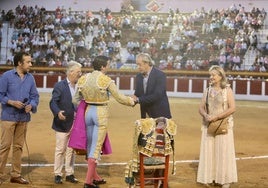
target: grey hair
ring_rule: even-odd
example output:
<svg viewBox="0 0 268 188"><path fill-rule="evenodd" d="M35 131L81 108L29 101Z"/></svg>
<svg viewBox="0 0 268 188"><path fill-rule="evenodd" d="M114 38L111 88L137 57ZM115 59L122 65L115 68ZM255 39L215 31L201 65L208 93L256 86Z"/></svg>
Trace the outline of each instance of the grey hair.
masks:
<svg viewBox="0 0 268 188"><path fill-rule="evenodd" d="M148 53L141 53L137 55L136 58L136 59L140 58L143 60L141 61L150 65L148 66L152 66L156 64L155 63L152 59Z"/></svg>
<svg viewBox="0 0 268 188"><path fill-rule="evenodd" d="M81 68L83 66L81 64L75 61L71 60L72 61L69 61L67 65L66 74L68 74L77 68Z"/></svg>
<svg viewBox="0 0 268 188"><path fill-rule="evenodd" d="M221 87L222 89L226 87L228 83L228 82L225 72L223 68L217 65L214 65L209 68L209 72L213 71L214 69L218 74L218 75L222 77L221 82Z"/></svg>

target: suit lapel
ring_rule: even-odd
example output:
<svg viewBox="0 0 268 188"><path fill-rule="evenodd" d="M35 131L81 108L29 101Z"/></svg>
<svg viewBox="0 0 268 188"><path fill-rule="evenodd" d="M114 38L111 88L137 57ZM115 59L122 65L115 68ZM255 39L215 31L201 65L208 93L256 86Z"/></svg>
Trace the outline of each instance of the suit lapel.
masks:
<svg viewBox="0 0 268 188"><path fill-rule="evenodd" d="M66 94L67 94L69 99L72 100L71 92L69 86L67 79L65 79L64 82L64 90Z"/></svg>
<svg viewBox="0 0 268 188"><path fill-rule="evenodd" d="M154 74L155 70L154 72L154 67L153 67L149 75L147 81L147 85L146 92L147 94L149 90L150 92L150 86L151 86L154 79Z"/></svg>

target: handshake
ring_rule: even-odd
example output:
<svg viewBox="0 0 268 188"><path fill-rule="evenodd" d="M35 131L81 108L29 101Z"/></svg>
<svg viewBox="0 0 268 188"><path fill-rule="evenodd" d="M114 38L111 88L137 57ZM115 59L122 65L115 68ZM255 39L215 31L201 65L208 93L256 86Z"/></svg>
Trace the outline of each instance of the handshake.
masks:
<svg viewBox="0 0 268 188"><path fill-rule="evenodd" d="M135 106L138 102L139 104L139 98L137 96L133 95L131 96L132 100L133 98L134 104L133 106Z"/></svg>

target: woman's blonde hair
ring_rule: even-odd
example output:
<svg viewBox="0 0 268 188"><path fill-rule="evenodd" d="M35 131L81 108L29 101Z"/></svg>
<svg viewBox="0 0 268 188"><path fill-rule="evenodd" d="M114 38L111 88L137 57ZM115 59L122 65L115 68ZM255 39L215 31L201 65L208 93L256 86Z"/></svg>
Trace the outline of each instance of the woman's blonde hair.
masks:
<svg viewBox="0 0 268 188"><path fill-rule="evenodd" d="M217 65L214 65L209 68L209 72L213 71L215 70L222 79L221 80L221 85L220 83L221 88L225 88L227 86L228 82L225 72L223 68Z"/></svg>

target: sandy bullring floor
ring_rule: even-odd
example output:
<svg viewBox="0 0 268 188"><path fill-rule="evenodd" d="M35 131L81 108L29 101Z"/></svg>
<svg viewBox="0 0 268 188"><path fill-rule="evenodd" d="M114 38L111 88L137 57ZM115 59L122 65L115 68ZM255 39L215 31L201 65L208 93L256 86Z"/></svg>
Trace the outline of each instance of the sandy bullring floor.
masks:
<svg viewBox="0 0 268 188"><path fill-rule="evenodd" d="M235 143L238 171L238 183L231 186L235 188L263 188L268 187L268 151L267 147L268 141L268 107L267 102L236 101L237 110L234 116L235 120ZM21 185L9 183L8 175L6 180L0 187L3 188L22 188L26 187L47 188L57 187L78 188L82 188L86 172L86 168L84 156L76 156L76 162L75 175L79 179L79 183L75 185L65 182L61 185L54 184L53 163L54 157L55 135L51 128L52 116L48 106L48 102L50 98L50 93L40 93L40 105L37 114L32 115L32 120L29 125L27 137L27 145L24 149L23 161L24 165L23 170L23 176L31 181L30 185ZM176 175L169 175L169 188L187 188L204 187L196 182L196 176L199 156L200 136L200 126L201 118L198 113L199 99L170 98L171 109L173 118L178 124L178 132L175 145ZM123 188L127 187L124 181L124 170L126 162L131 159L132 143L132 137L134 129L134 121L140 117L138 105L133 108L120 105L112 99L110 102L109 135L112 143L113 153L107 156L103 156L98 168L99 173L107 180L107 184L99 187L104 188Z"/></svg>

